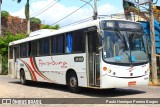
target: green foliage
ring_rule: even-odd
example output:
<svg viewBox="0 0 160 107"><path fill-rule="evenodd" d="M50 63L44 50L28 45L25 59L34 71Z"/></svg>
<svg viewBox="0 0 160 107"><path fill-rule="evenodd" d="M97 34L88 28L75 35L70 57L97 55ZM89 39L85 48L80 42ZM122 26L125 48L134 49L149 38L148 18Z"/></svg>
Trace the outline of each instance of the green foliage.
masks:
<svg viewBox="0 0 160 107"><path fill-rule="evenodd" d="M59 29L60 28L59 25L52 26L48 25L42 25L41 28L44 29Z"/></svg>
<svg viewBox="0 0 160 107"><path fill-rule="evenodd" d="M8 18L9 14L9 12L5 11L1 11L1 17L6 18Z"/></svg>
<svg viewBox="0 0 160 107"><path fill-rule="evenodd" d="M41 24L41 20L38 18L36 18L32 17L31 19L30 17L31 24Z"/></svg>
<svg viewBox="0 0 160 107"><path fill-rule="evenodd" d="M2 75L7 75L8 73L8 57L2 57Z"/></svg>
<svg viewBox="0 0 160 107"><path fill-rule="evenodd" d="M42 25L41 28L44 29L49 29L51 27L48 25Z"/></svg>
<svg viewBox="0 0 160 107"><path fill-rule="evenodd" d="M2 57L2 74L7 74L8 70L8 44L13 41L21 39L26 37L26 35L22 34L11 35L10 33L6 33L6 35L3 39L3 37L0 37L0 54Z"/></svg>

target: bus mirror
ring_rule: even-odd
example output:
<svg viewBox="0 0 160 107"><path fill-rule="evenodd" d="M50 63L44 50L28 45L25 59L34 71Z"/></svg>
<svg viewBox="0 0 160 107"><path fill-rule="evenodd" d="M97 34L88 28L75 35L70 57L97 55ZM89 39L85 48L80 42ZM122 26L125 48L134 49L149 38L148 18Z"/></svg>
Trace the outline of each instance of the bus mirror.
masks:
<svg viewBox="0 0 160 107"><path fill-rule="evenodd" d="M99 35L98 38L98 42L99 46L102 46L102 36Z"/></svg>
<svg viewBox="0 0 160 107"><path fill-rule="evenodd" d="M99 51L103 49L104 46L99 46L98 49Z"/></svg>

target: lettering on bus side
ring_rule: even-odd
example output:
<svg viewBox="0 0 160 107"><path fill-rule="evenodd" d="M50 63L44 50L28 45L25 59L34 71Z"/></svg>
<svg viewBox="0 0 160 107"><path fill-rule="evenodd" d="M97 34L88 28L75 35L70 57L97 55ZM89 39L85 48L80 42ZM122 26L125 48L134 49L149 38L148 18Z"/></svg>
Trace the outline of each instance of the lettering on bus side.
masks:
<svg viewBox="0 0 160 107"><path fill-rule="evenodd" d="M41 59L39 59L39 65L40 67L47 66L60 66L62 68L67 68L67 62L63 61L54 61L52 57L51 58L49 62L49 60L46 62Z"/></svg>

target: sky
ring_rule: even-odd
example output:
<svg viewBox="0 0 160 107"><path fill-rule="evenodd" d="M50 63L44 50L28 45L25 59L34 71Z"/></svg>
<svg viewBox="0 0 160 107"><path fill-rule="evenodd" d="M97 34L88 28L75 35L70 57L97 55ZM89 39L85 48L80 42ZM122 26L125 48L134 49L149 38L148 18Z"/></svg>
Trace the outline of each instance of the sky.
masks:
<svg viewBox="0 0 160 107"><path fill-rule="evenodd" d="M93 10L91 6L94 6L94 0L91 0L92 1L90 3L91 5L87 4L82 8L77 11L73 14L63 20L59 22L58 21L74 11L86 3L80 0L30 0L30 13L31 17L35 17L41 19L42 23L51 25L58 24L61 26L67 25L67 24L87 18L93 16ZM98 14L101 15L109 15L117 13L123 13L122 0L97 0L97 6ZM2 6L2 10L8 11L12 16L16 16L21 18L25 18L24 11L25 4L27 0L22 0L22 2L18 4L17 1L18 0L3 0ZM45 9L47 11L45 11L40 14L37 13L39 13ZM158 1L158 5L160 5L160 0ZM50 9L46 9L46 8L48 7ZM90 1L90 0L85 0L86 1ZM58 1L60 2L57 2Z"/></svg>

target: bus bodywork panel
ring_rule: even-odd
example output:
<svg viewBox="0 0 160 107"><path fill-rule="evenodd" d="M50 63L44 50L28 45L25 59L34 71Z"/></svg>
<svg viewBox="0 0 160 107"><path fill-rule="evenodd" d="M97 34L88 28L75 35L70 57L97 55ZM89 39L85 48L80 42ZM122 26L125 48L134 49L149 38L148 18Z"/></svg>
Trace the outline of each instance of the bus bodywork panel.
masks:
<svg viewBox="0 0 160 107"><path fill-rule="evenodd" d="M17 59L17 77L20 78L19 75L19 73L20 69L24 69L26 77L27 80L40 81L44 82L48 82L62 84L66 84L66 74L67 70L72 69L76 72L79 83L79 86L86 87L87 87L86 67L86 54L82 54L84 53L80 54L73 54L53 56L38 57L22 58ZM82 58L82 60L78 62L79 61L75 62L76 58Z"/></svg>
<svg viewBox="0 0 160 107"><path fill-rule="evenodd" d="M9 59L8 62L8 72L9 76L13 78L17 78L17 74L15 73L18 73L13 70L15 70L14 66L15 68L15 64L13 59Z"/></svg>
<svg viewBox="0 0 160 107"><path fill-rule="evenodd" d="M124 67L126 66L120 66L107 64L103 62L102 64L101 71L101 88L116 88L132 86L139 85L148 85L149 81L149 74L150 72L149 67L149 63L147 64L136 66L131 66L133 67L128 66ZM103 69L103 67L106 67L107 69L105 72Z"/></svg>

